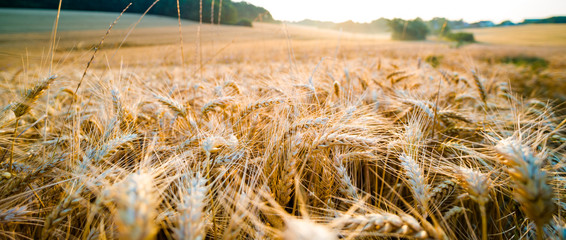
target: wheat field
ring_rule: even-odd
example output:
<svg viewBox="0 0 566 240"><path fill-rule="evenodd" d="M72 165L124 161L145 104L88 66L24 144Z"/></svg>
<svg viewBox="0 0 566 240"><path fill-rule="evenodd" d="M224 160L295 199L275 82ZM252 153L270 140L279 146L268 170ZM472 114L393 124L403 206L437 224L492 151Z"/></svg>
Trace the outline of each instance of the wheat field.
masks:
<svg viewBox="0 0 566 240"><path fill-rule="evenodd" d="M535 25L509 26L507 27L489 28L467 29L466 31L473 33L480 42L486 42L500 44L522 45L533 46L564 46L566 43L566 24L537 24Z"/></svg>
<svg viewBox="0 0 566 240"><path fill-rule="evenodd" d="M181 46L176 26L154 28L114 29L105 37L106 29L59 32L52 48L52 33L22 33L0 34L0 104L0 239L566 239L566 173L565 156L566 137L563 104L566 99L566 47L557 44L529 46L484 43L455 47L443 42L394 42L379 36L353 34L288 25L255 23L253 28L190 24L182 26L184 42ZM523 55L548 62L543 67L520 61L505 61Z"/></svg>

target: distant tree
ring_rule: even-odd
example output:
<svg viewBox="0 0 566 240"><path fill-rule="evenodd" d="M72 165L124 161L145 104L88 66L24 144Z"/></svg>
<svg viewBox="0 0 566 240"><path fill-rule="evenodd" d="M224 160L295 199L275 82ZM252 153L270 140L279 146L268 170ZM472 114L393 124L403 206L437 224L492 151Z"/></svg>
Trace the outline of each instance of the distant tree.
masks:
<svg viewBox="0 0 566 240"><path fill-rule="evenodd" d="M370 28L372 31L373 32L383 32L387 31L388 27L388 20L384 18L380 18L378 19L373 21L369 23L370 27Z"/></svg>
<svg viewBox="0 0 566 240"><path fill-rule="evenodd" d="M241 19L246 19L253 21L259 14L263 14L262 17L264 21L274 21L271 15L266 9L243 2L233 2L230 0L224 0L220 7L219 0L215 0L214 11L214 21L218 21L217 15L222 7L220 24L236 24ZM81 10L96 11L119 12L132 1L132 5L128 10L129 13L143 13L152 5L155 0L110 0L80 1L77 0L73 1L62 1L62 10ZM25 8L35 8L56 9L58 6L58 1L54 0L27 0L25 1L0 1L0 7ZM182 18L195 21L199 21L200 17L199 8L200 10L200 0L179 0ZM149 12L150 14L177 17L177 7L176 0L159 0ZM203 9L202 10L202 21L208 24L211 20L211 12L212 0L202 0Z"/></svg>
<svg viewBox="0 0 566 240"><path fill-rule="evenodd" d="M566 23L566 16L558 16L556 17L552 17L544 19L542 19L536 22L536 23L540 24L549 23L555 23L553 24L562 23Z"/></svg>
<svg viewBox="0 0 566 240"><path fill-rule="evenodd" d="M477 28L492 27L496 26L492 21L488 21L484 20L485 21L481 21L473 23L470 24L470 27L475 28Z"/></svg>
<svg viewBox="0 0 566 240"><path fill-rule="evenodd" d="M497 25L498 26L512 26L516 25L516 24L509 20L506 20Z"/></svg>
<svg viewBox="0 0 566 240"><path fill-rule="evenodd" d="M451 25L449 20L445 18L442 18L436 17L427 22L426 23L429 29L431 34L441 36L443 36L450 32L451 32Z"/></svg>
<svg viewBox="0 0 566 240"><path fill-rule="evenodd" d="M452 21L449 22L449 27L450 25L451 29L461 29L469 27L470 24L466 22L462 19L458 20Z"/></svg>
<svg viewBox="0 0 566 240"><path fill-rule="evenodd" d="M429 30L426 24L419 18L414 19L409 21L401 19L396 18L389 21L388 24L392 32L392 39L397 40L425 40Z"/></svg>
<svg viewBox="0 0 566 240"><path fill-rule="evenodd" d="M448 33L445 35L446 39L460 43L471 43L475 42L475 38L473 34L474 33L462 32L457 32L455 33Z"/></svg>
<svg viewBox="0 0 566 240"><path fill-rule="evenodd" d="M246 19L242 19L240 20L234 25L249 27L253 27L252 21Z"/></svg>
<svg viewBox="0 0 566 240"><path fill-rule="evenodd" d="M253 5L246 2L235 2L233 3L232 3L234 7L237 11L239 15L237 16L241 19L246 19L252 21L261 19L262 21L267 22L271 22L274 20L271 14L265 9L264 8Z"/></svg>

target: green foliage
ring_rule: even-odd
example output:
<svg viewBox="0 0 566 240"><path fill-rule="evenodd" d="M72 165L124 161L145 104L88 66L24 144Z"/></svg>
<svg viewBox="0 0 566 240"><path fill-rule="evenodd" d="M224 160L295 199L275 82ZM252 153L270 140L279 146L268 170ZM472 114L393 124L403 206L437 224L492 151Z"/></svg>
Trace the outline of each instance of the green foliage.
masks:
<svg viewBox="0 0 566 240"><path fill-rule="evenodd" d="M230 0L223 0L221 7L219 4L220 0L214 0L214 11L211 13L212 0L202 0L202 21L206 23L213 22L218 24L218 14L221 8L221 16L220 23L225 24L237 24L239 19L256 19L260 14L263 21L274 21L271 15L266 9L244 2L233 2ZM129 0L100 0L96 1L62 1L62 10L79 10L98 11L119 12L132 1ZM58 1L48 0L29 0L27 1L0 1L0 7L29 8L37 8L56 9L58 6ZM181 18L196 21L200 21L200 0L179 0L181 12ZM177 0L159 0L149 12L151 14L166 16L177 17ZM128 10L129 13L144 13L155 0L138 0L133 2L132 6ZM213 12L214 16L210 16Z"/></svg>
<svg viewBox="0 0 566 240"><path fill-rule="evenodd" d="M554 16L556 17L552 17L544 19L526 19L521 23L524 24L551 24L566 23L566 16Z"/></svg>
<svg viewBox="0 0 566 240"><path fill-rule="evenodd" d="M264 22L273 22L274 20L271 14L265 9L264 8L253 5L246 2L234 2L232 4L238 13L238 17L242 19L246 19L254 21L255 20L260 20Z"/></svg>
<svg viewBox="0 0 566 240"><path fill-rule="evenodd" d="M396 18L389 21L388 24L392 32L392 39L397 40L425 40L426 36L429 32L427 25L419 18L414 19L409 21L401 19Z"/></svg>
<svg viewBox="0 0 566 240"><path fill-rule="evenodd" d="M473 34L474 33L462 32L456 32L454 33L450 32L446 34L445 35L446 39L460 43L470 43L475 42L475 38Z"/></svg>
<svg viewBox="0 0 566 240"><path fill-rule="evenodd" d="M534 56L531 56L520 55L516 56L507 56L500 59L500 62L508 64L512 64L516 66L523 67L527 67L531 69L532 70L540 70L544 69L548 67L549 63L546 59Z"/></svg>
<svg viewBox="0 0 566 240"><path fill-rule="evenodd" d="M235 25L248 27L253 27L253 25L251 21L247 19L243 19L239 20Z"/></svg>
<svg viewBox="0 0 566 240"><path fill-rule="evenodd" d="M451 32L450 22L448 19L444 18L440 18L436 17L431 20L426 22L427 25L430 30L430 33L434 35L443 36Z"/></svg>

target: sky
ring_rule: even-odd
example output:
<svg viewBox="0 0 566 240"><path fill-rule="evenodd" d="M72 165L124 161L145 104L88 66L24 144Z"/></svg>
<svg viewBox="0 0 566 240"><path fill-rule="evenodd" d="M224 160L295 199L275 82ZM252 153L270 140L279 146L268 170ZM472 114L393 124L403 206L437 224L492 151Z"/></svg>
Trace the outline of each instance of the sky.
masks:
<svg viewBox="0 0 566 240"><path fill-rule="evenodd" d="M418 17L428 20L434 17L445 17L452 20L464 19L469 22L484 20L490 20L497 23L507 19L516 22L531 18L544 18L552 16L566 15L566 0L444 0L324 0L245 0L250 3L266 8L276 20L299 21L305 19L339 22L350 20L358 22L370 22L381 17L411 19Z"/></svg>

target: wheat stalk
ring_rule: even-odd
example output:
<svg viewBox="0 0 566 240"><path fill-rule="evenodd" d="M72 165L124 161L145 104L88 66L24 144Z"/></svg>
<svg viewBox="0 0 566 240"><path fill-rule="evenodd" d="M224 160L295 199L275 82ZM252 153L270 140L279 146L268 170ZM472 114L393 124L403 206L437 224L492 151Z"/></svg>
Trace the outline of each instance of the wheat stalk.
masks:
<svg viewBox="0 0 566 240"><path fill-rule="evenodd" d="M430 198L429 202L436 204L434 205L440 207L442 206L444 201L454 192L456 187L456 183L453 181L449 180L445 180L440 184L431 189L430 194Z"/></svg>
<svg viewBox="0 0 566 240"><path fill-rule="evenodd" d="M477 71L472 71L473 79L474 79L474 83L477 89L480 96L481 101L484 103L484 106L487 106L487 93L483 85L479 76L476 72Z"/></svg>
<svg viewBox="0 0 566 240"><path fill-rule="evenodd" d="M48 216L45 221L42 231L41 235L41 239L48 239L53 233L54 229L58 227L65 218L70 215L81 199L78 196L83 187L78 187L80 188L65 197L65 198Z"/></svg>
<svg viewBox="0 0 566 240"><path fill-rule="evenodd" d="M224 108L228 106L230 102L234 100L234 98L232 97L222 97L209 102L205 104L202 108L202 114L205 115L209 112L215 110L216 107Z"/></svg>
<svg viewBox="0 0 566 240"><path fill-rule="evenodd" d="M364 148L371 148L382 142L378 139L366 138L354 135L346 134L342 134L332 133L323 136L319 138L316 144L316 148L325 148L335 146L344 146Z"/></svg>
<svg viewBox="0 0 566 240"><path fill-rule="evenodd" d="M209 191L209 187L207 184L207 180L197 172L195 176L181 182L179 188L180 199L177 206L179 214L176 227L173 231L178 239L188 239L195 240L204 239L206 231L206 217L205 209L207 205L207 195Z"/></svg>
<svg viewBox="0 0 566 240"><path fill-rule="evenodd" d="M340 98L341 96L341 87L339 82L335 81L334 80L333 87L333 91L336 97Z"/></svg>
<svg viewBox="0 0 566 240"><path fill-rule="evenodd" d="M21 206L19 207L14 207L7 209L0 210L0 223L5 224L15 223L19 222L23 222L27 220L27 216L31 214L32 212L28 210L27 206Z"/></svg>
<svg viewBox="0 0 566 240"><path fill-rule="evenodd" d="M354 186L345 166L342 160L344 158L340 157L335 157L334 160L334 166L336 171L337 177L340 182L341 187L339 190L343 195L350 198L351 199L355 200L359 200L358 192L357 191L355 186Z"/></svg>
<svg viewBox="0 0 566 240"><path fill-rule="evenodd" d="M285 101L282 99L266 99L268 100L264 100L249 104L240 114L240 118L244 117L260 108L266 108L273 105L282 103Z"/></svg>
<svg viewBox="0 0 566 240"><path fill-rule="evenodd" d="M469 124L473 123L474 122L470 119L454 111L448 110L443 110L438 113L439 117L441 120L444 119L449 118L458 120Z"/></svg>
<svg viewBox="0 0 566 240"><path fill-rule="evenodd" d="M284 135L287 138L296 133L299 131L301 131L315 127L324 125L329 122L329 118L327 117L318 117L320 118L310 119L304 120L296 124L295 124L288 129Z"/></svg>
<svg viewBox="0 0 566 240"><path fill-rule="evenodd" d="M373 214L361 215L344 215L336 220L339 224L340 229L349 231L366 233L370 236L386 236L405 237L419 239L423 239L434 238L440 234L428 231L414 218L406 214L398 215L387 213L371 213Z"/></svg>
<svg viewBox="0 0 566 240"><path fill-rule="evenodd" d="M416 200L420 208L422 213L426 213L428 210L428 206L430 198L430 187L427 182L422 167L413 158L403 152L399 157L402 166L408 179L407 180L413 194L414 199Z"/></svg>
<svg viewBox="0 0 566 240"><path fill-rule="evenodd" d="M522 144L520 140L510 137L499 141L495 147L496 152L498 153L502 163L508 167L506 170L513 181L514 185L514 190L513 195L516 201L520 203L522 211L537 225L537 235L538 239L542 239L544 233L542 229L551 219L555 211L556 207L553 201L554 192L552 188L548 183L547 172L542 169L543 159L536 156L529 146Z"/></svg>
<svg viewBox="0 0 566 240"><path fill-rule="evenodd" d="M461 207L457 206L453 206L452 208L445 213L444 212L443 219L446 221L457 218L459 216L471 210Z"/></svg>
<svg viewBox="0 0 566 240"><path fill-rule="evenodd" d="M224 87L228 87L232 89L237 95L241 94L241 92L240 88L237 83L236 83L233 81L228 81L224 83Z"/></svg>
<svg viewBox="0 0 566 240"><path fill-rule="evenodd" d="M161 103L166 106L174 112L182 116L183 117L187 117L187 113L186 109L183 105L172 99L171 98L158 95L154 94L154 97Z"/></svg>
<svg viewBox="0 0 566 240"><path fill-rule="evenodd" d="M50 84L58 77L54 75L42 81L31 89L30 89L23 95L21 100L12 105L12 110L17 118L21 117L30 111L32 105L33 105L46 89L49 89Z"/></svg>
<svg viewBox="0 0 566 240"><path fill-rule="evenodd" d="M283 239L288 240L305 240L318 239L333 240L337 240L338 238L337 234L333 232L328 228L322 225L309 220L300 219L296 219L286 219L285 222L286 227L283 233Z"/></svg>
<svg viewBox="0 0 566 240"><path fill-rule="evenodd" d="M486 204L489 200L489 194L491 181L487 175L477 170L470 169L470 168L461 167L457 169L458 177L462 186L467 192L472 200L478 203L482 220L482 239L487 240L487 225L486 208Z"/></svg>
<svg viewBox="0 0 566 240"><path fill-rule="evenodd" d="M122 182L118 184L113 194L113 198L117 208L117 212L115 218L120 239L129 239L138 240L151 239L158 232L154 221L157 215L156 206L158 201L153 184L153 176L146 173L132 173Z"/></svg>

